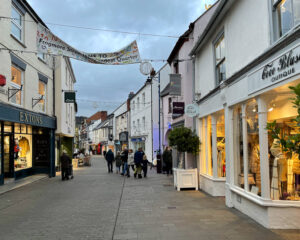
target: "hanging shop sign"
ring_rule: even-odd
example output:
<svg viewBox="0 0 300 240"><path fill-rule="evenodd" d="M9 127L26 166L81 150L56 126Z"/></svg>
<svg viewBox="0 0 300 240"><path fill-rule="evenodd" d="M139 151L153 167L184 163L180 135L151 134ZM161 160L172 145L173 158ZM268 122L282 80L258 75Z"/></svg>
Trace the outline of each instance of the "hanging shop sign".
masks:
<svg viewBox="0 0 300 240"><path fill-rule="evenodd" d="M284 80L295 75L300 73L300 44L284 54L280 56L275 59L248 76L248 94L250 94Z"/></svg>
<svg viewBox="0 0 300 240"><path fill-rule="evenodd" d="M75 103L76 101L76 93L74 92L64 92L64 102L67 103Z"/></svg>
<svg viewBox="0 0 300 240"><path fill-rule="evenodd" d="M97 64L118 65L140 63L141 61L140 56L136 40L125 47L118 51L109 53L88 53L80 51L72 47L53 34L51 31L40 24L38 24L37 35L37 49L39 53L43 53L56 55L60 55L76 59L82 61Z"/></svg>
<svg viewBox="0 0 300 240"><path fill-rule="evenodd" d="M169 95L178 96L182 95L181 94L181 74L169 74L170 78L170 86Z"/></svg>
<svg viewBox="0 0 300 240"><path fill-rule="evenodd" d="M172 118L176 118L182 116L184 113L184 109L185 107L184 102L173 102L172 105Z"/></svg>
<svg viewBox="0 0 300 240"><path fill-rule="evenodd" d="M199 109L198 105L194 104L188 104L185 108L185 114L189 117L196 117L199 113Z"/></svg>
<svg viewBox="0 0 300 240"><path fill-rule="evenodd" d="M128 132L121 132L119 135L119 140L122 142L127 142L128 140Z"/></svg>
<svg viewBox="0 0 300 240"><path fill-rule="evenodd" d="M0 74L0 86L5 86L6 84L6 77L5 76Z"/></svg>

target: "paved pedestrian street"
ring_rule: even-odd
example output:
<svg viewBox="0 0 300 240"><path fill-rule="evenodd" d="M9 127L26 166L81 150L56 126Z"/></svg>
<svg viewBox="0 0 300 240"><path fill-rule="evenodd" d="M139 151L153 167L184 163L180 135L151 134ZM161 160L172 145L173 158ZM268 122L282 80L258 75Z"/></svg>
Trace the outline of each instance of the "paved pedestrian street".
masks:
<svg viewBox="0 0 300 240"><path fill-rule="evenodd" d="M237 240L260 239L267 240L288 239L299 240L300 232L296 230L281 230L271 231L266 229L236 210L225 207L224 198L214 198L198 191L187 191L177 192L172 185L172 178L165 175L157 175L152 169L147 179L124 178L114 173L108 175L104 159L99 157L93 157L92 167L85 167L75 171L75 179L62 182L60 177L43 179L12 191L0 195L0 240L39 239L135 239L171 239L175 240L180 239L187 240L191 239L216 240L228 239Z"/></svg>

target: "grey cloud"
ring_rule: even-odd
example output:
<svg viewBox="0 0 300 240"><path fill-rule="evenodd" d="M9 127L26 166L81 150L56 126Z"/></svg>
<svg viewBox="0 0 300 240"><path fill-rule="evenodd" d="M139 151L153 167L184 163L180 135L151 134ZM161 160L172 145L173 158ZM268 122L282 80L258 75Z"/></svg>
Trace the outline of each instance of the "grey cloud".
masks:
<svg viewBox="0 0 300 240"><path fill-rule="evenodd" d="M109 0L53 0L49 1L31 0L27 0L39 15L46 23L49 22L80 26L146 33L180 36L188 27L190 22L194 21L204 10L204 3L210 4L216 0L206 0L208 1L194 0L185 1L179 0ZM101 101L110 102L121 102L125 101L130 91L137 91L144 83L146 79L139 71L139 65L113 66L97 65L89 64L72 60L72 62L77 81L76 85L79 108L79 115L90 115L97 110L106 110L111 111L115 108L117 103L100 103ZM177 39L158 37L152 37L79 29L55 26L48 24L49 28L62 39L79 50L89 52L105 52L118 50L136 38L142 59L167 59ZM159 62L152 64L156 70L165 63ZM98 101L98 109L94 108L95 104L91 102L93 100ZM86 99L90 99L90 101L84 101Z"/></svg>

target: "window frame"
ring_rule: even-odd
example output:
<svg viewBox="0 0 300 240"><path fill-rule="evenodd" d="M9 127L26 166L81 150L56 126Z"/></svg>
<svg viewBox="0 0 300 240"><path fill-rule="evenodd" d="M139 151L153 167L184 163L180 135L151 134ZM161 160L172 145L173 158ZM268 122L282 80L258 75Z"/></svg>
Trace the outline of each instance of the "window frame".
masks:
<svg viewBox="0 0 300 240"><path fill-rule="evenodd" d="M38 93L40 98L43 95L41 94L40 93L40 85L41 83L44 87L43 103L44 106L43 109L40 107L39 110L44 113L46 113L46 104L47 100L46 102L47 96L47 84L43 81L39 79L38 84ZM41 100L38 104L39 106L43 105L42 104Z"/></svg>
<svg viewBox="0 0 300 240"><path fill-rule="evenodd" d="M222 29L217 35L212 43L213 47L214 61L215 81L216 87L220 85L222 82L226 81L226 49L225 36L224 29ZM220 44L223 40L224 42L224 56L217 64L217 58L216 54L217 44ZM219 67L223 64L225 64L225 78L221 81L220 82L220 77L218 73L218 71ZM220 40L223 38L223 39L221 42Z"/></svg>
<svg viewBox="0 0 300 240"><path fill-rule="evenodd" d="M273 34L274 42L275 42L291 32L293 29L300 26L300 23L296 24L295 24L294 5L294 0L291 0L292 16L292 27L286 32L281 35L280 34L281 30L282 31L279 20L278 11L278 6L284 1L282 0L275 0L277 1L271 0L272 21L273 27Z"/></svg>
<svg viewBox="0 0 300 240"><path fill-rule="evenodd" d="M10 84L10 86L15 89L21 89L22 87L22 90L19 91L21 95L20 99L20 104L12 102L12 98L10 98L9 102L17 106L23 106L23 89L22 85L24 85L24 71L18 67L14 64L11 64L11 67L13 67L20 71L21 73L21 83L19 86L16 82L15 84L11 79Z"/></svg>
<svg viewBox="0 0 300 240"><path fill-rule="evenodd" d="M12 19L11 20L11 24L15 25L20 31L20 38L13 33L12 28L10 33L12 34L13 38L14 37L19 41L22 43L24 43L24 25L23 21L24 15L14 4L12 4L11 15ZM12 11L15 10L20 16L20 21L21 25L19 25L19 24L14 18L13 20Z"/></svg>

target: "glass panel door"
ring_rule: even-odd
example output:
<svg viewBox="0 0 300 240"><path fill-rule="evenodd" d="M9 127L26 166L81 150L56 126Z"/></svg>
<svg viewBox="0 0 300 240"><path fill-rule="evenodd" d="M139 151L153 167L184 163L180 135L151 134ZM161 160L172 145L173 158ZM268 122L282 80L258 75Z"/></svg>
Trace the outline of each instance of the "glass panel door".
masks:
<svg viewBox="0 0 300 240"><path fill-rule="evenodd" d="M14 169L13 152L11 148L12 148L12 144L11 143L13 138L11 137L14 135L10 134L5 134L4 137L4 173L5 177L10 178L14 177Z"/></svg>

